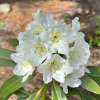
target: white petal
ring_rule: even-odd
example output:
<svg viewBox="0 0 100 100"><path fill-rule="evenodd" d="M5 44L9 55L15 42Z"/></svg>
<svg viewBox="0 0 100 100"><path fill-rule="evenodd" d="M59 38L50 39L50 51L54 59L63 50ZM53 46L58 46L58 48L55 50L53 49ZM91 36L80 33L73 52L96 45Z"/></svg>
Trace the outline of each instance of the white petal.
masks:
<svg viewBox="0 0 100 100"><path fill-rule="evenodd" d="M45 68L43 75L43 79L44 83L48 84L49 83L52 81L52 78L50 70L47 68Z"/></svg>
<svg viewBox="0 0 100 100"><path fill-rule="evenodd" d="M66 84L64 87L63 85L63 90L66 95L68 93L68 89Z"/></svg>
<svg viewBox="0 0 100 100"><path fill-rule="evenodd" d="M21 54L17 53L13 53L12 55L11 53L11 58L14 62L18 63L23 60L23 58Z"/></svg>
<svg viewBox="0 0 100 100"><path fill-rule="evenodd" d="M34 70L34 68L30 70L23 78L22 82L25 82L28 78L31 74L32 76L32 74Z"/></svg>
<svg viewBox="0 0 100 100"><path fill-rule="evenodd" d="M91 73L86 67L85 70L86 73Z"/></svg>
<svg viewBox="0 0 100 100"><path fill-rule="evenodd" d="M74 30L78 32L80 29L80 23L78 22L79 18L77 17L75 17L72 21L72 27Z"/></svg>
<svg viewBox="0 0 100 100"><path fill-rule="evenodd" d="M60 70L56 72L55 72L52 77L58 82L62 83L66 80L65 79L64 71Z"/></svg>
<svg viewBox="0 0 100 100"><path fill-rule="evenodd" d="M71 76L70 78L70 82L69 86L72 87L79 87L80 84L81 86L81 80L79 79L75 76Z"/></svg>
<svg viewBox="0 0 100 100"><path fill-rule="evenodd" d="M33 17L36 22L41 23L41 18L40 13L41 9L38 9L37 12L33 13L32 14Z"/></svg>
<svg viewBox="0 0 100 100"><path fill-rule="evenodd" d="M46 13L48 14L43 14L42 19L43 26L44 26L47 31L52 25L52 24L54 21L53 15L50 13Z"/></svg>

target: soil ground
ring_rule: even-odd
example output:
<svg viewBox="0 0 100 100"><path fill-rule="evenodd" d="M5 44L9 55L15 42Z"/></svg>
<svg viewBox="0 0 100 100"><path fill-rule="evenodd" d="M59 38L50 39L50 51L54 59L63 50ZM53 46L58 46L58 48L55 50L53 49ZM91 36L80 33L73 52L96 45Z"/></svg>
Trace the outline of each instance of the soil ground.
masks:
<svg viewBox="0 0 100 100"><path fill-rule="evenodd" d="M41 8L41 15L43 15L45 13L49 12L53 13L54 16L56 20L59 20L61 15L65 13L70 9L75 7L79 4L75 2L63 1L55 0L49 1L51 0L47 0L41 1L43 0L38 1L30 0L27 2L26 0L25 2L22 0L22 2L21 2L17 0L6 0L6 2L10 3L11 5L11 11L9 13L5 14L0 14L0 22L4 23L3 24L3 27L0 27L0 48L5 48L16 51L15 50L15 48L11 46L8 42L8 40L12 38L16 38L19 32L21 32L25 31L25 28L26 26L29 22L34 20L32 16L32 13L36 12L38 8ZM24 85L24 88L31 93L33 93L37 91L42 87L43 83L41 74L37 74L35 78L28 83L29 84ZM89 19L90 19L89 15L81 14L83 15L77 15L80 19L81 27L81 31L85 33L86 35L87 38L91 33L90 32L90 28L87 23L89 23ZM100 49L98 48L95 48L91 49L91 55L89 61L89 65L94 66L99 66L100 64ZM12 68L8 68L0 67L0 88L4 82L9 78L14 75L12 71L14 69ZM91 93L86 91L80 87L79 90L83 93L91 95L94 95ZM73 96L69 96L68 99L69 100L80 100L77 97ZM17 100L18 97L14 95L13 94L9 100ZM50 94L50 89L52 85L52 82L49 86L49 91L48 89L47 93ZM0 2L0 3L4 3L4 1L2 0ZM65 23L69 23L71 22L70 20L67 22ZM35 87L37 86L38 88Z"/></svg>

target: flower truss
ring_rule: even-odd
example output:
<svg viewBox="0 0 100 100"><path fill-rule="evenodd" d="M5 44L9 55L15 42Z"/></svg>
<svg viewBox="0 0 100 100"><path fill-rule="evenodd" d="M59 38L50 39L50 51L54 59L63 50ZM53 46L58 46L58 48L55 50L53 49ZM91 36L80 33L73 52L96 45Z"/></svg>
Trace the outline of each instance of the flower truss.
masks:
<svg viewBox="0 0 100 100"><path fill-rule="evenodd" d="M59 22L55 20L54 21L53 15L50 13L44 14L41 18L40 13L41 9L38 9L38 11L32 14L34 21L30 22L27 26L25 30L27 30L25 32L21 32L19 33L17 38L19 42L19 44L16 48L17 53L15 53L11 55L11 59L17 63L13 71L14 74L20 76L24 76L23 80L22 82L26 81L26 79L35 71L36 67L38 71L39 72L43 74L43 80L45 84L47 84L51 82L52 80L53 79L60 83L60 85L63 89L63 90L67 95L68 91L67 87L69 86L74 88L75 87L79 87L79 86L81 83L80 77L84 76L85 72L89 73L89 71L86 67L87 63L88 63L88 59L90 55L89 45L86 42L84 38L84 33L80 32L79 33L80 27L80 23L78 22L79 18L77 16L76 18L72 20L72 26L70 25L66 25L66 24L62 18Z"/></svg>

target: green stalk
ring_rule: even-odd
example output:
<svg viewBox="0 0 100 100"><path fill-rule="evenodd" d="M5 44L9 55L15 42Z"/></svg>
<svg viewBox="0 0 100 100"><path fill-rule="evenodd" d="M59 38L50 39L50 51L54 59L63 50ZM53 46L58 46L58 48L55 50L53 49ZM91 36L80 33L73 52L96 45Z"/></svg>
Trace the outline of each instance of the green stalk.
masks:
<svg viewBox="0 0 100 100"><path fill-rule="evenodd" d="M45 100L47 91L48 85L49 84L45 84L43 91L42 100Z"/></svg>

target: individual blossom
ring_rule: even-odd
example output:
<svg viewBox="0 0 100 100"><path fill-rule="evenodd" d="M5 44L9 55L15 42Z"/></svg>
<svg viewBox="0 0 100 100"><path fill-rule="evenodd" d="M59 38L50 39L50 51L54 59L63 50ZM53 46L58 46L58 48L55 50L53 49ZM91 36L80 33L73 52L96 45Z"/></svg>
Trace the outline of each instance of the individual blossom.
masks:
<svg viewBox="0 0 100 100"><path fill-rule="evenodd" d="M38 11L32 14L32 15L34 19L35 20L31 22L27 25L26 30L26 34L40 33L41 32L50 30L48 29L51 28L51 27L55 21L52 14L51 13L43 14L42 18L40 15L40 13L41 9L38 9Z"/></svg>
<svg viewBox="0 0 100 100"><path fill-rule="evenodd" d="M40 64L46 59L50 58L51 56L51 54L48 50L48 46L44 43L40 42L40 39L38 35L36 33L35 35L26 41L21 44L20 46L22 49L22 46L24 50L23 50L25 53L25 57L33 61L33 62L37 67L39 63Z"/></svg>
<svg viewBox="0 0 100 100"><path fill-rule="evenodd" d="M81 80L78 78L82 78L80 77L84 76L85 72L83 68L80 66L80 68L76 70L75 70L71 73L65 76L65 82L60 84L60 86L64 87L63 88L63 90L67 95L68 91L68 86L72 87L72 88L76 87L80 87L78 86L81 85Z"/></svg>
<svg viewBox="0 0 100 100"><path fill-rule="evenodd" d="M69 52L69 43L71 43L76 39L76 35L75 31L71 30L64 30L64 28L60 27L59 29L59 22L58 25L57 25L49 30L50 31L41 32L40 35L40 40L45 43L49 46L49 50L50 50L54 53L59 52L57 53L65 54Z"/></svg>
<svg viewBox="0 0 100 100"><path fill-rule="evenodd" d="M31 76L32 74L33 73L35 69L35 65L33 64L31 60L26 59L22 53L13 53L12 55L11 53L11 58L16 64L17 62L17 64L13 70L13 73L16 75L20 76L24 76L22 82L26 81L30 74Z"/></svg>
<svg viewBox="0 0 100 100"><path fill-rule="evenodd" d="M75 46L70 47L70 49L69 54L65 55L67 56L67 60L69 61L70 66L75 68L78 69L80 65L84 65L87 64L88 59L90 54L89 46L85 41L80 39L81 40L77 40L73 45Z"/></svg>
<svg viewBox="0 0 100 100"><path fill-rule="evenodd" d="M46 60L44 63L39 65L38 67L38 71L41 73L43 73L43 79L44 83L48 84L48 83L52 81L52 77L53 78L57 81L62 83L63 81L64 83L65 77L65 76L73 71L73 68L72 67L68 67L64 59L62 59L59 55L55 54L53 55L52 55L50 59Z"/></svg>

